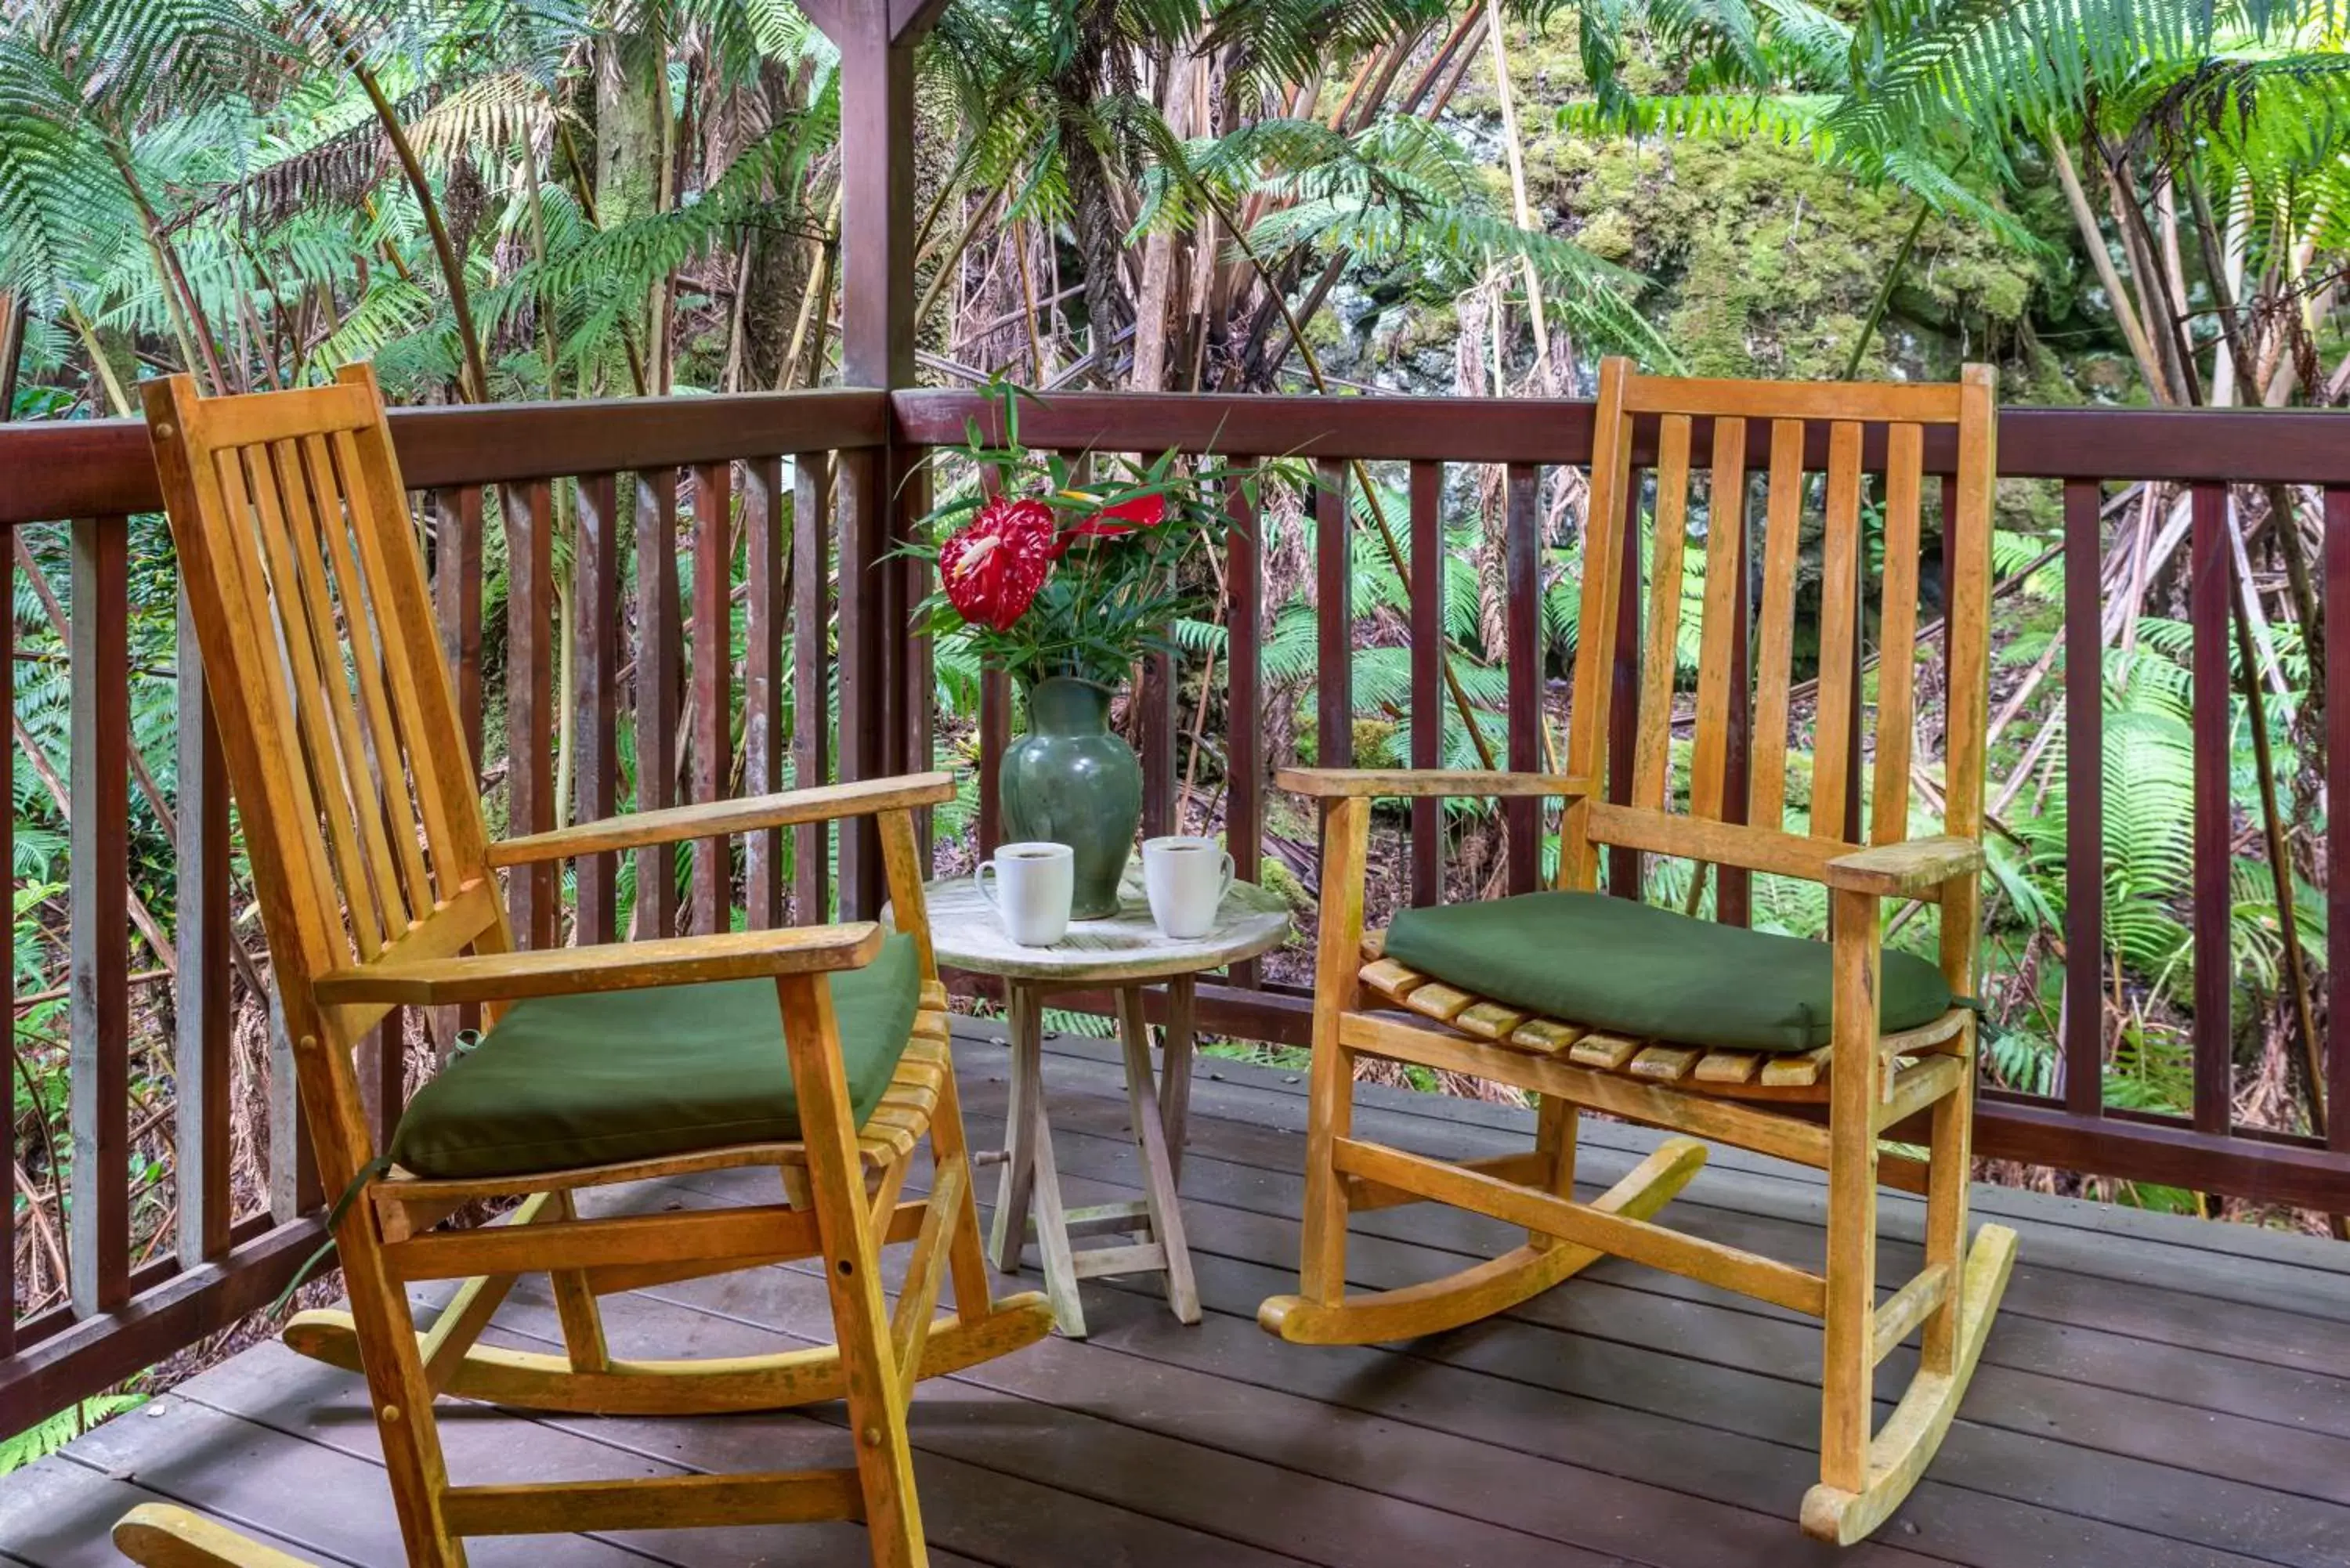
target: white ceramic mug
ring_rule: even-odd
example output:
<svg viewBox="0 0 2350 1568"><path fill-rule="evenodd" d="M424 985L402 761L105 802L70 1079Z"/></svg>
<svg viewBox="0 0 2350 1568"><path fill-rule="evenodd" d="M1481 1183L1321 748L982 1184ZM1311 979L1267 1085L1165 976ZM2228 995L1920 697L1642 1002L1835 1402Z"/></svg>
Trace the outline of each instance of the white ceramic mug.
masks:
<svg viewBox="0 0 2350 1568"><path fill-rule="evenodd" d="M1171 940L1191 940L1204 936L1214 926L1222 901L1235 879L1235 862L1214 838L1201 836L1176 836L1147 839L1142 846L1145 890L1153 919L1161 933Z"/></svg>
<svg viewBox="0 0 2350 1568"><path fill-rule="evenodd" d="M981 864L973 872L973 883L981 896L995 909L1010 939L1019 946L1044 948L1057 944L1066 933L1072 905L1074 884L1074 854L1069 846L1049 842L1024 842L1000 846L993 858ZM986 878L994 872L993 889Z"/></svg>

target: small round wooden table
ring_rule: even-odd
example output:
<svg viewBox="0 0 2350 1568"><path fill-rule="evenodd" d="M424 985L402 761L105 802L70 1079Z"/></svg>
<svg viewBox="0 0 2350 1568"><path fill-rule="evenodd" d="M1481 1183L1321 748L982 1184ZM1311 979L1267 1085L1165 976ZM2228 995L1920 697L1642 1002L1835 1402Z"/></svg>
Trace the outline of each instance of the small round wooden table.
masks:
<svg viewBox="0 0 2350 1568"><path fill-rule="evenodd" d="M1201 1314L1177 1195L1191 1083L1194 987L1197 974L1261 955L1283 942L1289 931L1287 905L1278 895L1249 883L1234 883L1207 936L1180 941L1161 935L1150 918L1136 863L1128 867L1116 917L1072 922L1063 942L1048 950L1016 946L967 877L930 883L925 898L936 955L941 965L1000 977L1005 983L1012 1067L1007 1139L990 1242L992 1258L1003 1272L1017 1272L1028 1240L1036 1241L1059 1331L1072 1339L1087 1334L1076 1282L1097 1275L1163 1271L1169 1302L1180 1322L1196 1324ZM1115 991L1133 1131L1144 1168L1143 1199L1070 1210L1062 1202L1041 1071L1043 1002L1046 993L1074 989ZM1163 1072L1153 1082L1143 990L1164 983ZM1095 1236L1128 1237L1125 1242L1074 1251L1072 1239Z"/></svg>

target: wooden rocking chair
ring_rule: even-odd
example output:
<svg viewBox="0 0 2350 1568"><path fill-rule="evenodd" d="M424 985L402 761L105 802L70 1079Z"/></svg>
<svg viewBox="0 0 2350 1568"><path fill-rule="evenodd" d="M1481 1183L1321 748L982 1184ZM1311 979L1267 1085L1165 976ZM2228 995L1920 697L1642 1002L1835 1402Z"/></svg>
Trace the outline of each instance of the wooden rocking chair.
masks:
<svg viewBox="0 0 2350 1568"><path fill-rule="evenodd" d="M1977 965L1994 413L1991 372L1970 366L1958 385L1797 385L1654 379L1611 359L1601 370L1567 774L1284 770L1281 786L1326 803L1301 1291L1263 1303L1262 1324L1294 1343L1364 1344L1438 1333L1505 1310L1613 1253L1825 1319L1821 1477L1800 1511L1805 1532L1835 1543L1864 1538L1900 1503L1937 1449L1966 1386L2013 1262L2014 1232L1991 1224L1966 1244ZM1390 795L1565 798L1557 891L1398 914L1386 932L1365 933L1364 888L1371 800ZM1825 1168L1830 1205L1825 1275L1663 1227L1650 1218L1703 1164L1703 1144L1674 1137L1594 1202L1572 1197L1579 1106ZM1353 1136L1353 1062L1363 1054L1467 1074L1540 1096L1534 1151L1455 1165ZM1832 913L1827 944L1748 931L1596 892L1602 845L1825 884ZM1941 836L1909 836L1924 427L1956 427L1956 479L1943 535L1952 583ZM1425 1200L1443 1202L1527 1228L1524 1246L1446 1278L1369 1295L1346 1293L1348 1211ZM1783 830L1807 427L1826 426L1820 673L1807 834ZM1631 460L1636 418L1654 423L1658 498L1629 802L1600 799L1625 552L1643 545ZM1686 811L1669 811L1671 725L1693 441L1711 426L1711 479L1690 797ZM1873 793L1866 832L1858 828L1863 455L1868 426L1883 429L1885 538ZM1879 1182L1926 1194L1925 1267L1880 1303L1877 1297L1877 1192ZM1750 434L1770 433L1751 753L1742 758L1747 640L1743 557ZM1909 898L1939 904L1939 965L1882 948L1881 903ZM1871 1438L1875 1368L1914 1331L1923 1331L1918 1369L1888 1422ZM1879 1148L1894 1127L1923 1116L1924 1159Z"/></svg>
<svg viewBox="0 0 2350 1568"><path fill-rule="evenodd" d="M296 1350L365 1373L411 1563L462 1564L464 1536L864 1518L877 1563L926 1561L904 1415L913 1383L1033 1343L1053 1322L1041 1295L992 1300L922 896L912 811L951 798L951 778L935 773L654 812L489 843L379 391L364 365L324 389L204 400L182 376L144 389L156 458L260 898L302 1099L328 1192L345 1192L334 1228L351 1308L298 1314L285 1332ZM514 953L495 868L868 814L876 817L900 933L859 922ZM668 1415L774 1408L846 1397L856 1461L843 1469L521 1485L451 1485L432 1410L442 1394L538 1410ZM607 1353L598 1295L820 1255L838 1344L730 1360L624 1360ZM384 1150L372 1142L350 1053L391 1007L481 1004L487 1030L476 1047L419 1091ZM574 1194L612 1183L753 1165L777 1168L788 1202L584 1220ZM567 1355L531 1355L475 1343L518 1273L549 1273ZM428 1332L413 1330L404 1285L433 1278L465 1281ZM504 1223L458 1231L433 1229L464 1203L521 1199ZM915 1251L893 1314L883 1295L879 1249L910 1240ZM928 1199L898 1201L912 1151L927 1137L935 1167ZM951 1274L956 1312L936 1315L942 1276Z"/></svg>

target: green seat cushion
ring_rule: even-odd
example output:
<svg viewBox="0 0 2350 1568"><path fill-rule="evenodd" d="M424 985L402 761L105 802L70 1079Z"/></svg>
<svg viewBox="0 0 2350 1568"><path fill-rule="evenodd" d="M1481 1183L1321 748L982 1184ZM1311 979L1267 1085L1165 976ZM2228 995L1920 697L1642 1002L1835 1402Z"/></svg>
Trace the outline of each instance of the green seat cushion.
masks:
<svg viewBox="0 0 2350 1568"><path fill-rule="evenodd" d="M1386 956L1459 989L1555 1019L1632 1037L1744 1051L1801 1054L1829 1043L1831 1025L1831 950L1827 943L1723 925L1596 892L1539 892L1484 902L1407 909L1396 915L1387 933ZM1954 999L1939 969L1914 955L1889 950L1882 954L1879 1026L1887 1033L1923 1025L1948 1011Z"/></svg>
<svg viewBox="0 0 2350 1568"><path fill-rule="evenodd" d="M765 979L521 1001L512 1005L474 1050L462 1054L416 1093L397 1128L390 1153L398 1165L428 1179L503 1176L680 1154L736 1143L796 1140L800 1135L797 1101L783 1036L776 986ZM859 1127L878 1106L909 1043L919 1002L920 969L910 936L889 936L870 965L830 976L832 1000L854 1114Z"/></svg>

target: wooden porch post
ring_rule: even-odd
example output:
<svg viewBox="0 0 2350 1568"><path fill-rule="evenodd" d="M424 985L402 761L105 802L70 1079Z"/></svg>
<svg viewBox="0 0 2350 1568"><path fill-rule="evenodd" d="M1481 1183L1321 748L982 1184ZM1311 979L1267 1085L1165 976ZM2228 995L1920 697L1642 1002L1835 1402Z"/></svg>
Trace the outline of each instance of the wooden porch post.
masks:
<svg viewBox="0 0 2350 1568"><path fill-rule="evenodd" d="M841 52L842 337L844 381L850 386L889 390L915 384L914 46L946 0L798 0L802 7ZM838 617L841 703L838 773L843 781L880 776L925 763L927 724L912 722L927 694L926 661L901 633L910 604L911 563L882 562L920 505L920 486L906 484L913 455L892 443L881 450L842 453L838 493L842 509ZM843 917L870 917L884 898L881 858L869 820L842 826L840 892Z"/></svg>

